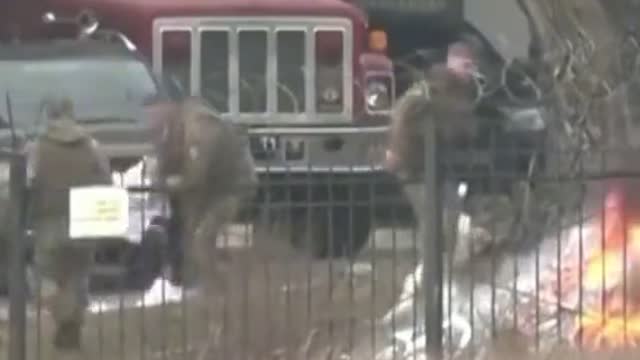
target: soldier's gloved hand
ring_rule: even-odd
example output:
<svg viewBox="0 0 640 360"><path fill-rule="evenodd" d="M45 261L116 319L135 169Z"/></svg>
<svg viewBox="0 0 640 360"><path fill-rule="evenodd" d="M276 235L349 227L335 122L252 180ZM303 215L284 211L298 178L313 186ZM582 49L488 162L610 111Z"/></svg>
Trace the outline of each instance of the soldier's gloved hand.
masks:
<svg viewBox="0 0 640 360"><path fill-rule="evenodd" d="M170 191L176 190L180 188L183 182L183 180L181 176L177 175L172 175L168 177L167 178L165 182Z"/></svg>

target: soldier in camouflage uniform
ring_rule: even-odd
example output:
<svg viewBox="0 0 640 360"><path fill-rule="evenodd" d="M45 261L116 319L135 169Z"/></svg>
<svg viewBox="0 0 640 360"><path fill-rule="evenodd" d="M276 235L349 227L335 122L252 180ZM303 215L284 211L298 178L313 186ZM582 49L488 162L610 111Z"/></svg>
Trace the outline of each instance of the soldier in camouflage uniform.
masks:
<svg viewBox="0 0 640 360"><path fill-rule="evenodd" d="M70 99L50 98L45 105L48 120L46 132L27 148L28 160L28 176L32 191L30 214L35 233L35 249L34 258L36 279L34 293L39 294L42 304L49 312L55 323L54 346L60 350L79 350L81 346L81 336L85 310L88 304L88 278L94 255L92 245L84 243L70 243L69 238L69 189L76 186L105 185L112 184L111 173L107 159L101 155L96 140L85 133L73 118L73 107Z"/></svg>
<svg viewBox="0 0 640 360"><path fill-rule="evenodd" d="M204 291L204 305L209 317L207 344L196 358L211 358L209 352L218 342L218 328L222 322L221 306L217 301L226 288L226 273L217 248L216 239L223 227L233 221L243 201L252 196L258 183L253 161L245 137L237 131L231 123L222 120L202 98L187 98L176 104L170 112L172 119L164 123L163 138L158 148L158 181L168 188L171 203L172 219L179 227L179 235L184 254L173 248L172 253L178 253L181 258L173 259L179 280L189 283L198 280Z"/></svg>
<svg viewBox="0 0 640 360"><path fill-rule="evenodd" d="M425 194L424 178L425 152L424 132L426 121L434 121L441 143L449 147L469 143L477 134L477 121L474 115L477 93L477 88L472 76L475 67L473 50L467 43L459 42L449 46L446 62L434 64L426 73L425 80L416 82L396 103L392 115L389 137L389 142L385 162L386 168L404 183L404 191L412 206L413 211L418 221L419 231L424 231L426 211ZM443 184L443 196L444 206L443 219L446 250L451 252L456 248L458 220L462 209L462 200L458 194L458 180L446 179Z"/></svg>
<svg viewBox="0 0 640 360"><path fill-rule="evenodd" d="M189 98L177 104L172 115L181 121L167 121L164 139L158 150L158 166L160 180L169 188L169 195L173 203L172 211L178 218L181 228L180 235L184 248L184 263L179 260L177 265L183 268L178 270L181 280L189 282L199 277L212 285L221 285L210 283L218 277L219 267L215 260L216 238L223 226L234 220L242 201L254 194L257 181L253 160L249 152L246 139L230 124L223 121L201 98Z"/></svg>

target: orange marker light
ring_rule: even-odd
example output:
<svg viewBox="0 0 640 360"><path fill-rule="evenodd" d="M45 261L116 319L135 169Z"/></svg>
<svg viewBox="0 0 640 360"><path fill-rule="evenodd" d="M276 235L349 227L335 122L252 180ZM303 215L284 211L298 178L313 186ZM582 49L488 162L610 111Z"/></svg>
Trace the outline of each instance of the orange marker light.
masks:
<svg viewBox="0 0 640 360"><path fill-rule="evenodd" d="M369 34L369 47L371 50L378 51L382 52L387 50L388 43L387 42L387 35L385 31L381 30L372 30Z"/></svg>

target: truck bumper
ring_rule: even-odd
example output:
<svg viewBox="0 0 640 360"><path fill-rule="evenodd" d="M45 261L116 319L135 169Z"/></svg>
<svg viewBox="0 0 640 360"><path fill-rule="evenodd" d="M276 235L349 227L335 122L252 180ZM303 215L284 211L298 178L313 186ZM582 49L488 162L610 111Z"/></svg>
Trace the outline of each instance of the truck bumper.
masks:
<svg viewBox="0 0 640 360"><path fill-rule="evenodd" d="M370 127L284 127L254 128L249 130L250 147L259 173L355 173L366 173L382 171L382 163L388 126Z"/></svg>
<svg viewBox="0 0 640 360"><path fill-rule="evenodd" d="M401 187L392 174L386 172L382 166L388 126L375 127L342 127L302 128L298 127L276 128L258 128L249 130L251 150L255 160L260 184L254 210L262 209L267 210L324 206L353 207L370 213L377 223L403 221L411 218L411 212Z"/></svg>

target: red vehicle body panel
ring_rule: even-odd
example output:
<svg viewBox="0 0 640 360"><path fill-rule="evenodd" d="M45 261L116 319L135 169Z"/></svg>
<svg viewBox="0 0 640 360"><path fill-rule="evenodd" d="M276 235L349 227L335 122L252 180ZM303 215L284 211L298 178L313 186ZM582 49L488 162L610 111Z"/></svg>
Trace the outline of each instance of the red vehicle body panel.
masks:
<svg viewBox="0 0 640 360"><path fill-rule="evenodd" d="M315 0L311 1L297 0L41 0L36 5L31 1L17 2L13 10L16 14L12 19L17 18L22 38L45 37L51 33L51 28L42 23L41 16L46 11L53 11L59 16L75 16L84 9L93 9L97 14L102 24L106 27L118 29L124 33L147 55L151 55L151 36L153 19L160 17L195 16L316 16L348 17L354 24L355 55L363 52L366 40L365 30L367 25L367 18L359 8L340 0Z"/></svg>
<svg viewBox="0 0 640 360"><path fill-rule="evenodd" d="M4 13L8 17L0 25L4 25L1 36L6 37L12 33L18 33L21 39L48 38L58 36L63 32L74 32L68 27L43 24L42 15L48 11L52 11L59 17L74 17L84 10L91 9L97 16L102 27L119 30L132 40L142 53L151 58L152 54L152 26L154 19L162 17L231 16L298 16L321 17L332 16L350 19L353 25L353 69L354 79L363 80L364 70L385 71L389 72L393 71L391 61L383 54L368 52L367 40L368 18L361 8L342 0L10 0L15 2L11 7L10 13ZM359 88L354 83L354 111L361 112L364 106L364 99L355 92Z"/></svg>

